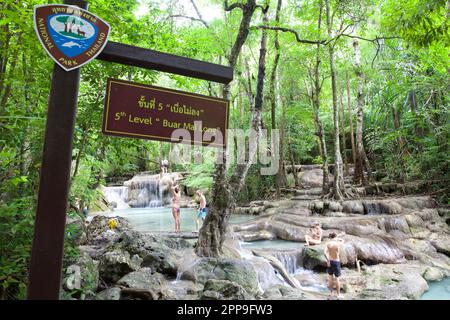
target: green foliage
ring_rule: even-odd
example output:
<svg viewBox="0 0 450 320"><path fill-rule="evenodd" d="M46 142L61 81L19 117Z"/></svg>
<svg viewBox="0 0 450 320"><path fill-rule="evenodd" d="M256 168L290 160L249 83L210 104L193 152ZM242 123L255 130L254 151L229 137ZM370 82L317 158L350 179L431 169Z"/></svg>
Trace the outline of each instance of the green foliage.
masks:
<svg viewBox="0 0 450 320"><path fill-rule="evenodd" d="M34 223L34 212L30 206L32 199L28 197L24 197L15 199L7 204L0 202L0 298L5 299L24 298L27 278L27 269L31 247L32 232Z"/></svg>
<svg viewBox="0 0 450 320"><path fill-rule="evenodd" d="M212 178L214 171L214 165L211 163L202 163L204 164L194 165L190 166L188 170L189 174L187 178L183 182L184 185L195 190L199 189L202 190L210 190L213 184L213 178Z"/></svg>
<svg viewBox="0 0 450 320"><path fill-rule="evenodd" d="M400 2L391 0L385 3L383 8L385 13L382 20L387 29L400 36L409 42L419 47L428 46L436 42L444 42L448 46L450 43L450 39L448 13L448 5L446 0L409 0Z"/></svg>

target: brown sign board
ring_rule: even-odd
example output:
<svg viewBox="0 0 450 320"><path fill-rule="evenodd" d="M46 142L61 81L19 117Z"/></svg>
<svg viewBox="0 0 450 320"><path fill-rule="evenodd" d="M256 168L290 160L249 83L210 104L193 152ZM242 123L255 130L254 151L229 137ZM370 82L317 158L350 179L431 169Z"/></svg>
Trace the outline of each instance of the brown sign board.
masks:
<svg viewBox="0 0 450 320"><path fill-rule="evenodd" d="M107 84L103 122L103 133L107 135L120 136L178 143L182 143L224 148L226 144L226 132L228 127L229 111L229 102L223 99L142 84L116 79L108 79Z"/></svg>

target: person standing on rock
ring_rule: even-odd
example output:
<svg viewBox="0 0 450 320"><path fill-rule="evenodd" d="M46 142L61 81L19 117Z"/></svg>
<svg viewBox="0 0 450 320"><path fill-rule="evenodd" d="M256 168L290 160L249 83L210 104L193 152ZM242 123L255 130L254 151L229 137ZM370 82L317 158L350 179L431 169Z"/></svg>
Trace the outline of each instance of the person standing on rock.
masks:
<svg viewBox="0 0 450 320"><path fill-rule="evenodd" d="M167 159L165 159L161 161L161 175L167 173L168 173L168 169L169 163Z"/></svg>
<svg viewBox="0 0 450 320"><path fill-rule="evenodd" d="M306 243L305 246L316 245L320 244L322 241L322 234L323 232L320 223L320 222L315 221L317 222L314 222L313 226L310 230L310 234L309 235L305 235L305 239Z"/></svg>
<svg viewBox="0 0 450 320"><path fill-rule="evenodd" d="M203 193L199 190L198 191L197 189L196 194L199 199L199 209L196 221L196 230L198 231L199 229L200 219L202 220L202 224L206 216L206 199Z"/></svg>
<svg viewBox="0 0 450 320"><path fill-rule="evenodd" d="M341 276L341 264L339 254L340 256L340 248L344 240L337 238L337 234L333 232L328 235L331 239L326 245L325 250L325 254L327 261L328 285L330 292L330 297L333 298L333 290L334 286L336 287L337 299L339 299L340 295L340 281L339 277Z"/></svg>
<svg viewBox="0 0 450 320"><path fill-rule="evenodd" d="M180 207L181 191L178 185L177 185L173 187L172 186L172 191L173 195L172 200L172 214L174 218L175 222L175 232L180 232Z"/></svg>

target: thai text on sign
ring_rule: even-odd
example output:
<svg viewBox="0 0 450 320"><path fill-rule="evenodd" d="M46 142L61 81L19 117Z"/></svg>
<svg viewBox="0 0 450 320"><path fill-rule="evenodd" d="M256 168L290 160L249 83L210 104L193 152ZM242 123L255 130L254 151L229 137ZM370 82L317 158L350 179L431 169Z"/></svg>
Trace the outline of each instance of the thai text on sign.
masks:
<svg viewBox="0 0 450 320"><path fill-rule="evenodd" d="M203 146L226 147L226 132L228 127L229 109L229 102L223 99L131 82L108 78L103 123L103 134L179 143L198 144Z"/></svg>

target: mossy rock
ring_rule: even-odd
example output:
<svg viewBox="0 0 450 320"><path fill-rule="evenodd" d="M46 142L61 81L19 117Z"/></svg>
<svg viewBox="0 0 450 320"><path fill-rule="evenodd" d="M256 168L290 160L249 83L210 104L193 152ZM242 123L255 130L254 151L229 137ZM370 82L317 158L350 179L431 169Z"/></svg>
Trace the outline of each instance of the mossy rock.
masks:
<svg viewBox="0 0 450 320"><path fill-rule="evenodd" d="M302 264L305 269L315 270L322 271L326 269L327 265L326 257L325 256L324 251L324 247L322 246L314 246L312 247L304 247L302 251L301 258Z"/></svg>
<svg viewBox="0 0 450 320"><path fill-rule="evenodd" d="M184 272L181 277L183 279L194 281L194 282L204 284L210 279L223 280L227 280L238 284L244 288L249 294L254 295L259 291L259 285L256 272L250 263L239 259L227 258L202 258L197 261L191 269Z"/></svg>

